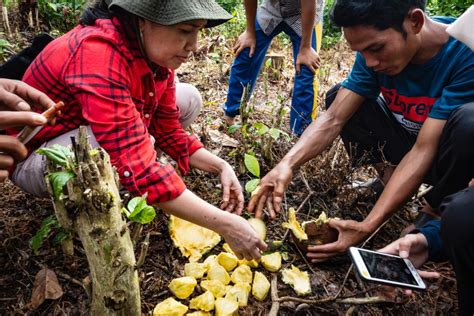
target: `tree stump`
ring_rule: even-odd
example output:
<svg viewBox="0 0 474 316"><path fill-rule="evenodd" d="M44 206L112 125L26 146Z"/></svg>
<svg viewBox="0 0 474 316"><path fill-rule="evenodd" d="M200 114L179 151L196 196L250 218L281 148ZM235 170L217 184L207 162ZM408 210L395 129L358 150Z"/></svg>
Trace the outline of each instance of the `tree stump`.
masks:
<svg viewBox="0 0 474 316"><path fill-rule="evenodd" d="M270 53L265 56L265 60L264 64L265 64L268 77L269 81L278 81L282 78L281 74L283 70L285 56L281 54L274 53Z"/></svg>
<svg viewBox="0 0 474 316"><path fill-rule="evenodd" d="M55 198L53 191L53 184L49 175L55 172L68 170L64 167L59 166L48 159L48 172L46 176L48 189L53 199L55 213L62 227L78 234L88 259L92 287L91 294L90 315L141 315L140 296L140 290L133 245L126 223L121 212L121 201L118 189L118 175L111 165L109 155L101 148L92 150L88 140L87 132L85 127L80 127L78 142L72 137L74 157L70 163L70 171L74 172L74 177L67 182L63 189L63 195L59 198Z"/></svg>

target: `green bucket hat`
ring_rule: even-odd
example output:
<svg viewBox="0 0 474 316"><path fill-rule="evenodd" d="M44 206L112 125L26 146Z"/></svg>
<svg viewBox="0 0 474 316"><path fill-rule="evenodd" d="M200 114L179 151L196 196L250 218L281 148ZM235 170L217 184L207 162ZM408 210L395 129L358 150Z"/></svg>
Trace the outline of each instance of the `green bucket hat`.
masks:
<svg viewBox="0 0 474 316"><path fill-rule="evenodd" d="M213 27L222 24L233 17L213 0L140 0L136 1L128 0L108 0L109 8L117 6L132 14L162 25L171 25L187 21L199 19L204 19L208 21L205 27Z"/></svg>

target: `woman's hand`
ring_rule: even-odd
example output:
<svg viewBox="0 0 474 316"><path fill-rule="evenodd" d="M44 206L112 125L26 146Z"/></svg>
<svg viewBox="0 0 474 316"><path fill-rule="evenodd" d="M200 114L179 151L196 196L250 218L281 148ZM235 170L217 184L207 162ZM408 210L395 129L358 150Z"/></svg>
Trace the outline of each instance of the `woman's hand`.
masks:
<svg viewBox="0 0 474 316"><path fill-rule="evenodd" d="M218 233L223 236L226 241L239 259L246 258L244 259L250 260L254 259L256 260L260 259L262 251L266 250L267 246L264 241L260 239L255 231L247 221L238 215L227 213L230 217L226 224L222 225L222 229L218 229Z"/></svg>
<svg viewBox="0 0 474 316"><path fill-rule="evenodd" d="M221 183L223 192L222 203L220 208L230 212L234 211L239 215L241 214L244 206L244 197L242 192L242 188L233 169L228 163L224 163L220 173Z"/></svg>

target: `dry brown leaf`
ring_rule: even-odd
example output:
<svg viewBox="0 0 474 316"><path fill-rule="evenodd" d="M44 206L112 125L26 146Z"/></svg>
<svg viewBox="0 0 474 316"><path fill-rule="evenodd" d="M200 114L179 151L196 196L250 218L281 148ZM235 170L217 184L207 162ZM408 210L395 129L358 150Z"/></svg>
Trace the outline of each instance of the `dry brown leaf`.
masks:
<svg viewBox="0 0 474 316"><path fill-rule="evenodd" d="M219 144L226 147L233 147L235 148L240 146L239 142L235 139L227 135L222 133L217 130L213 130L211 129L207 131L209 135L211 140L215 143Z"/></svg>
<svg viewBox="0 0 474 316"><path fill-rule="evenodd" d="M46 268L44 268L38 272L35 278L34 286L30 303L30 308L33 310L37 308L47 299L55 300L59 298L63 295L63 291L59 283L56 275L54 271Z"/></svg>

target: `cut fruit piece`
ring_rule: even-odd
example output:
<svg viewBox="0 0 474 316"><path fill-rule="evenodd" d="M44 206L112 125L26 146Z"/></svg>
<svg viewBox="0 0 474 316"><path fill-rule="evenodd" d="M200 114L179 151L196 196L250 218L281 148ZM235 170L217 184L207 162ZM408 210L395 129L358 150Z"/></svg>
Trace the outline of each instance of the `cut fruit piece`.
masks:
<svg viewBox="0 0 474 316"><path fill-rule="evenodd" d="M202 280L200 284L201 288L203 288L203 289L211 292L215 298L223 297L226 293L226 286L221 282L217 280Z"/></svg>
<svg viewBox="0 0 474 316"><path fill-rule="evenodd" d="M256 260L252 259L253 260L242 259L240 260L239 261L239 265L246 265L252 268L257 268L259 264L258 263Z"/></svg>
<svg viewBox="0 0 474 316"><path fill-rule="evenodd" d="M328 225L330 218L328 218L325 212L322 212L319 217L315 220L307 221L302 223L302 227L308 236L308 245L319 245L333 242L338 239L338 231Z"/></svg>
<svg viewBox="0 0 474 316"><path fill-rule="evenodd" d="M236 301L224 298L217 298L215 304L215 310L216 316L233 316L238 315L238 311L239 305Z"/></svg>
<svg viewBox="0 0 474 316"><path fill-rule="evenodd" d="M209 311L214 310L215 303L215 299L213 295L210 291L206 291L206 292L190 300L189 307L192 309L201 310L209 312Z"/></svg>
<svg viewBox="0 0 474 316"><path fill-rule="evenodd" d="M221 252L217 257L217 261L221 266L225 268L226 271L232 271L237 265L239 260L238 259L236 256L230 253L226 252Z"/></svg>
<svg viewBox="0 0 474 316"><path fill-rule="evenodd" d="M196 279L192 277L180 277L182 278L177 278L172 280L169 285L168 287L173 294L178 298L181 299L185 299L187 298L192 294L197 283Z"/></svg>
<svg viewBox="0 0 474 316"><path fill-rule="evenodd" d="M225 243L222 246L223 250L234 255L235 255L235 254L231 248L230 248L229 244Z"/></svg>
<svg viewBox="0 0 474 316"><path fill-rule="evenodd" d="M249 223L252 227L257 233L260 238L264 241L266 238L266 233L267 229L266 228L266 224L261 219L257 218L249 218L248 221Z"/></svg>
<svg viewBox="0 0 474 316"><path fill-rule="evenodd" d="M275 252L270 254L264 255L262 256L260 261L263 267L267 270L271 272L276 272L280 270L282 265L282 258L280 252Z"/></svg>
<svg viewBox="0 0 474 316"><path fill-rule="evenodd" d="M294 289L297 294L302 296L307 295L311 293L311 289L309 277L307 271L301 271L293 265L288 269L284 269L282 272L282 281L286 284L290 285Z"/></svg>
<svg viewBox="0 0 474 316"><path fill-rule="evenodd" d="M196 311L186 314L186 316L211 316L212 314L208 312L200 311Z"/></svg>
<svg viewBox="0 0 474 316"><path fill-rule="evenodd" d="M215 280L219 281L225 285L229 284L230 280L231 280L229 275L225 268L220 265L216 262L216 263L211 264L207 274L207 278L210 280Z"/></svg>
<svg viewBox="0 0 474 316"><path fill-rule="evenodd" d="M184 256L188 257L191 262L198 261L201 257L215 246L221 241L220 235L210 230L179 218L171 215L169 222L169 233L175 245Z"/></svg>
<svg viewBox="0 0 474 316"><path fill-rule="evenodd" d="M252 294L254 298L260 301L263 301L266 297L270 289L270 283L263 273L256 271L255 273L253 282L252 287Z"/></svg>
<svg viewBox="0 0 474 316"><path fill-rule="evenodd" d="M217 256L215 255L210 255L204 260L203 264L206 270L207 272L212 264L217 262Z"/></svg>
<svg viewBox="0 0 474 316"><path fill-rule="evenodd" d="M202 278L207 271L206 267L204 263L190 262L191 263L186 263L184 267L184 276L195 277L193 278L198 279Z"/></svg>
<svg viewBox="0 0 474 316"><path fill-rule="evenodd" d="M175 300L174 298L170 297L156 305L153 311L153 316L180 316L185 315L188 310L187 306Z"/></svg>
<svg viewBox="0 0 474 316"><path fill-rule="evenodd" d="M238 302L239 307L243 307L247 306L248 302L248 299L251 288L250 284L246 283L237 283L227 292L225 298L228 299Z"/></svg>
<svg viewBox="0 0 474 316"><path fill-rule="evenodd" d="M296 239L300 240L307 240L308 238L307 234L305 232L301 226L300 222L296 219L296 212L294 208L290 208L288 212L288 222L284 222L282 225L283 227L291 230Z"/></svg>
<svg viewBox="0 0 474 316"><path fill-rule="evenodd" d="M241 283L248 283L248 284L252 283L252 272L249 266L247 265L241 265L234 270L231 276L231 279L234 284Z"/></svg>

